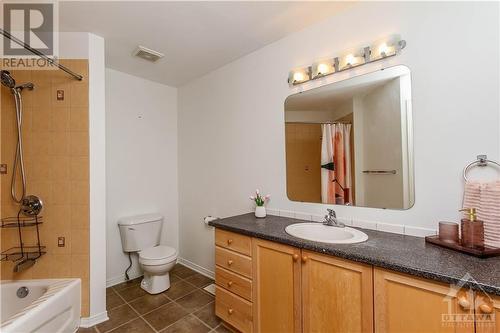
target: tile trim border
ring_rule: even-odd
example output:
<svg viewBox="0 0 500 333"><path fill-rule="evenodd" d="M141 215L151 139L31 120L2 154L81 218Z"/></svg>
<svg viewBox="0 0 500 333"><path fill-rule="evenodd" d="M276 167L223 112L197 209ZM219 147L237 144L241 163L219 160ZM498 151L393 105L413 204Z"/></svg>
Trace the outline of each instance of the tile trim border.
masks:
<svg viewBox="0 0 500 333"><path fill-rule="evenodd" d="M80 327L85 328L89 328L106 321L110 319L109 318L106 311L103 312L92 316L86 317L82 317L80 320Z"/></svg>

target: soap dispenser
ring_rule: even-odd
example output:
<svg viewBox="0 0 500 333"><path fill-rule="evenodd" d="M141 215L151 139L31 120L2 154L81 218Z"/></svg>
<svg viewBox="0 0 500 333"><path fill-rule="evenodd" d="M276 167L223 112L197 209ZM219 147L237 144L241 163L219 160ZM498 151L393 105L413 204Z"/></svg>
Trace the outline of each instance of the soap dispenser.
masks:
<svg viewBox="0 0 500 333"><path fill-rule="evenodd" d="M484 247L484 226L483 221L479 221L477 218L476 208L466 208L459 210L465 212L466 216L461 221L461 242L462 246L471 247L477 247L481 248Z"/></svg>

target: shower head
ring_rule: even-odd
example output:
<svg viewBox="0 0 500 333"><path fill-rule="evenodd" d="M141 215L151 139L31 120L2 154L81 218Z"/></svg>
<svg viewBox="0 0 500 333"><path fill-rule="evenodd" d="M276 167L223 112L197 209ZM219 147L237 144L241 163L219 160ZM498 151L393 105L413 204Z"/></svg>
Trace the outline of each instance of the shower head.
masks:
<svg viewBox="0 0 500 333"><path fill-rule="evenodd" d="M5 70L1 70L0 73L1 79L1 83L5 86L11 89L13 89L15 86L15 81L10 74L10 72Z"/></svg>

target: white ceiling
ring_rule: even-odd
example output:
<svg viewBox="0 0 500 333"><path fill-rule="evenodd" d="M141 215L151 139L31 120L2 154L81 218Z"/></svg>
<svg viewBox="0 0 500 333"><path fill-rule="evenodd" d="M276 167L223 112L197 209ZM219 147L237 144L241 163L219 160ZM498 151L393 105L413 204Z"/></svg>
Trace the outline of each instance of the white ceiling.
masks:
<svg viewBox="0 0 500 333"><path fill-rule="evenodd" d="M106 46L106 66L121 71L173 86L179 86L193 79L201 76L296 31L334 15L352 4L347 2L249 2L214 2L114 1L69 1L60 3L60 31L92 32L105 38ZM165 57L156 63L151 63L131 55L138 44L164 53Z"/></svg>

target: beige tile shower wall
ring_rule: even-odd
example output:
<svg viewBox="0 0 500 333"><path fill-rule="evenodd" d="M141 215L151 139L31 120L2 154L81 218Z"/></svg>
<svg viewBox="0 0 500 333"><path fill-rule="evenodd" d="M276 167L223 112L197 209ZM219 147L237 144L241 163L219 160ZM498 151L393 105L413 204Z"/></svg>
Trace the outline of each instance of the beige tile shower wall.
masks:
<svg viewBox="0 0 500 333"><path fill-rule="evenodd" d="M47 247L47 254L42 256L34 266L21 273L13 273L13 264L9 262L1 262L1 279L32 279L77 277L82 279L82 316L88 316L89 310L89 156L88 113L88 60L65 60L60 61L73 70L85 76L84 81L78 81L59 70L23 70L11 71L17 83L33 82L36 88L32 91L24 90L22 94L24 103L23 130L25 164L28 183L27 193L38 195L44 202L43 218L44 222L41 228L41 243ZM8 89L1 87L1 163L8 163L8 175L1 175L1 217L16 216L18 208L10 198L10 187L16 140L14 99ZM1 229L2 251L17 245L17 229ZM36 245L36 233L34 228L24 228L25 245ZM65 247L58 247L58 237L65 237ZM64 91L64 100L57 100L58 91Z"/></svg>

